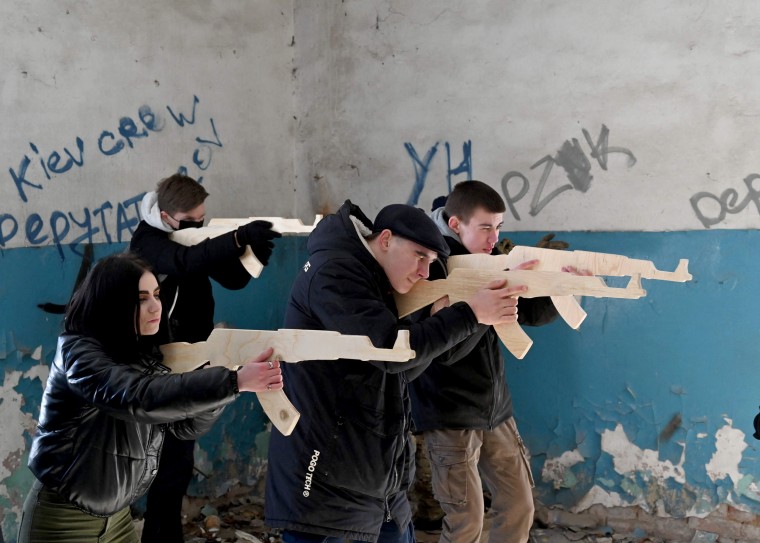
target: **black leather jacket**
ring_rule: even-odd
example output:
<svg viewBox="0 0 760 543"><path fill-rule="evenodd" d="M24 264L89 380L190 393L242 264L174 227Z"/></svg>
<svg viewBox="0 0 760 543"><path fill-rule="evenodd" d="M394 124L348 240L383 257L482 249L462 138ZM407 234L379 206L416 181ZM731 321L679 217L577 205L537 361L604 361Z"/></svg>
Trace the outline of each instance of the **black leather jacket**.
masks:
<svg viewBox="0 0 760 543"><path fill-rule="evenodd" d="M192 439L207 431L221 413L223 406L235 398L237 390L236 374L225 368L217 367L181 374L172 374L152 355L136 354L123 361L117 361L93 338L74 335L60 336L42 401L38 426L32 445L28 465L38 480L80 509L96 516L108 516L126 507L146 492L155 475L165 432L169 430L181 439Z"/></svg>

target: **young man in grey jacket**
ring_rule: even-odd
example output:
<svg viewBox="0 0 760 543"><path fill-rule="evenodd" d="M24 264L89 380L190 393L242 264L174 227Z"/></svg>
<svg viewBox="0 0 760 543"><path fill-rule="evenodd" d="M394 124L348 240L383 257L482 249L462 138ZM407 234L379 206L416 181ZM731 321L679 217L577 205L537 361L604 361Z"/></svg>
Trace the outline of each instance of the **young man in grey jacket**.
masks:
<svg viewBox="0 0 760 543"><path fill-rule="evenodd" d="M440 542L479 543L483 527L484 511L483 480L491 493L492 522L489 538L490 543L524 543L528 541L534 510L532 491L533 481L526 449L516 427L510 391L507 383L503 350L493 326L480 324L476 332L434 361L418 379L409 383L415 432L422 433L431 465L433 492L445 514ZM494 189L479 181L466 181L457 184L447 199L445 206L434 211L432 217L447 243L451 255L476 254L494 254L506 207L501 197ZM519 324L538 325L550 322L558 315L549 298L520 298L518 318ZM445 260L431 269L430 280L446 277ZM531 262L520 265L530 269Z"/></svg>

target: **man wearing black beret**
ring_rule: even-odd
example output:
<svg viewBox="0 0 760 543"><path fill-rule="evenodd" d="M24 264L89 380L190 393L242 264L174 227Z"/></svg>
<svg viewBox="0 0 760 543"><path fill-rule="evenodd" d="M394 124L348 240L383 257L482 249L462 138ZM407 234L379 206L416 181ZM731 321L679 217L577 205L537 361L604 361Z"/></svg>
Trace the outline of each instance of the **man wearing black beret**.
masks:
<svg viewBox="0 0 760 543"><path fill-rule="evenodd" d="M307 361L282 368L290 397L302 416L292 435L286 437L273 428L270 443L266 490L266 524L283 529L284 543L362 541L405 543L414 542L410 508L406 495L414 473L414 451L409 435L411 416L407 382L421 373L433 359L473 333L479 324L516 323L516 289L507 289L505 281L496 281L465 302L455 303L418 322L399 321L392 292L407 293L417 281L428 278L430 263L448 254L448 248L435 223L421 210L397 203L381 209L373 224L358 207L347 200L337 212L322 219L307 240L309 259L294 282L285 316L284 328L330 330L346 334L368 336L376 348L392 348L400 329L408 329L416 357L408 362L366 362L357 360Z"/></svg>

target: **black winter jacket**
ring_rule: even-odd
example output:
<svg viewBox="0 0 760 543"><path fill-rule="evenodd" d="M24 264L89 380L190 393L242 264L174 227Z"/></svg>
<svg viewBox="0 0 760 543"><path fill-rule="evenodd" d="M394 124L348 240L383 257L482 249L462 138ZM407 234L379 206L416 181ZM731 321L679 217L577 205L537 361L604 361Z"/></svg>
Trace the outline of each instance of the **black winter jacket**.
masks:
<svg viewBox="0 0 760 543"><path fill-rule="evenodd" d="M407 382L425 368L430 361L475 331L478 324L469 306L461 302L415 324L399 322L390 284L383 270L358 235L350 214L371 230L372 225L359 208L347 201L337 213L321 220L307 241L309 259L294 282L286 311L284 328L332 330L345 334L367 335L376 347L391 348L400 328L409 328L411 345L417 358L405 363L350 360L326 361L317 360L283 365L285 389L302 416L292 435L286 437L273 428L270 443L266 491L266 523L271 526L363 541L375 541L384 520L392 519L404 530L412 518L406 494L413 477L414 452L410 438L410 407Z"/></svg>
<svg viewBox="0 0 760 543"><path fill-rule="evenodd" d="M512 397L506 379L505 364L501 342L492 326L478 325L478 331L447 353L440 357L417 379L410 384L414 426L415 432L439 429L480 429L491 430L513 415ZM553 321L558 315L549 297L520 298L518 306L518 324L537 326ZM449 236L444 236L453 255L470 254L460 242ZM431 267L430 280L445 278L447 272L444 262L439 262L435 268Z"/></svg>
<svg viewBox="0 0 760 543"><path fill-rule="evenodd" d="M162 325L157 338L159 343L183 341L194 343L207 340L214 327L214 301L210 277L226 289L239 290L248 284L250 276L239 260L244 250L236 245L232 232L208 239L194 246L184 246L171 240L168 233L141 220L130 242L130 250L136 253L149 263L160 283L162 304L168 319L168 328Z"/></svg>
<svg viewBox="0 0 760 543"><path fill-rule="evenodd" d="M108 516L126 507L146 492L155 475L165 432L170 431L180 439L193 439L208 430L221 413L224 406L236 397L236 375L226 368L218 367L180 374L161 374L169 371L150 354L130 355L130 360L118 361L105 352L98 341L85 336L65 335L59 338L57 352L51 367L42 401L38 425L32 444L28 464L37 479L81 510L97 516Z"/></svg>

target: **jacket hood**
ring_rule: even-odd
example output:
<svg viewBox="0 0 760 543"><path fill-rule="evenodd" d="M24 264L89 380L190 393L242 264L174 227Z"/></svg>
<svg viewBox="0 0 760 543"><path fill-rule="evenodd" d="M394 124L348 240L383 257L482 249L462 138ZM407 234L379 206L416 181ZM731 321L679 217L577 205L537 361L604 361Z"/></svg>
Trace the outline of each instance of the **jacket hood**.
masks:
<svg viewBox="0 0 760 543"><path fill-rule="evenodd" d="M373 224L361 210L358 206L354 205L350 200L346 200L336 213L325 217L319 221L307 240L307 248L309 255L325 250L346 252L367 263L376 263L374 256L363 237L372 233Z"/></svg>
<svg viewBox="0 0 760 543"><path fill-rule="evenodd" d="M444 212L444 208L440 207L433 211L430 215L433 220L438 227L441 233L446 237L452 238L456 241L461 245L462 243L460 238L458 234L451 229L448 224L448 220Z"/></svg>
<svg viewBox="0 0 760 543"><path fill-rule="evenodd" d="M142 219L144 220L150 225L163 231L170 233L174 231L172 228L161 219L160 211L157 201L157 192L153 191L146 193L142 200L140 208Z"/></svg>

